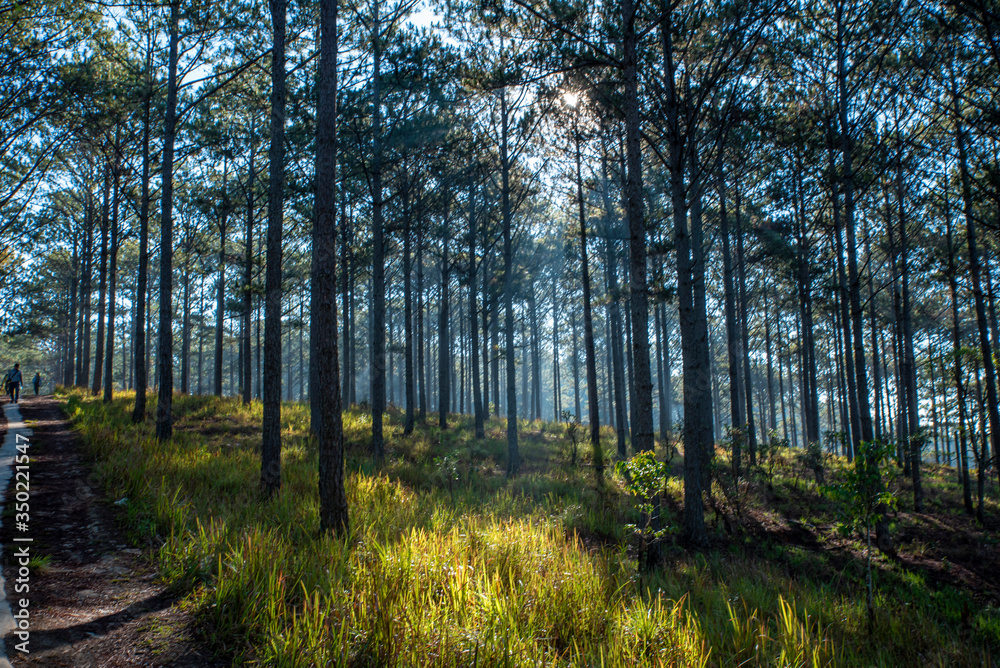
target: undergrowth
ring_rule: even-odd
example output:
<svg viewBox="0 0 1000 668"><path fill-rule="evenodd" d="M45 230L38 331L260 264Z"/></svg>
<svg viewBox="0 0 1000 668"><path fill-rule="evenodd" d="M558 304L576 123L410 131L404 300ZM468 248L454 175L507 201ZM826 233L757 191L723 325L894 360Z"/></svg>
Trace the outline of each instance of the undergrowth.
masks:
<svg viewBox="0 0 1000 668"><path fill-rule="evenodd" d="M234 664L280 666L860 666L991 665L1000 645L1000 616L956 589L937 589L885 562L879 562L875 634L868 636L861 565L830 559L824 552L779 544L749 547L747 535L717 540L718 550L692 554L674 545L661 568L651 575L638 573L631 533L623 527L639 518L619 479L612 476L603 492L595 488L586 444L581 444L576 466L565 423L521 423L522 474L510 481L504 477L505 433L501 420L489 420L484 441L473 440L471 418L454 416L449 430L424 425L404 439L398 411L387 415L387 464L376 470L367 455L371 417L353 408L344 415L351 533L345 541L318 535L317 450L308 435L308 406L287 402L282 409L282 488L271 502L258 498L261 404L244 407L238 399L174 396L175 438L162 444L154 440L151 421L135 426L129 419L134 396L123 392L110 405L75 390L65 394L67 412L93 457L93 468L109 497L122 500L132 541L153 546L161 577L185 599L210 647ZM812 482L778 472L772 482L776 491L816 488ZM680 483L667 480L665 508L680 506ZM823 498L812 489L821 514Z"/></svg>

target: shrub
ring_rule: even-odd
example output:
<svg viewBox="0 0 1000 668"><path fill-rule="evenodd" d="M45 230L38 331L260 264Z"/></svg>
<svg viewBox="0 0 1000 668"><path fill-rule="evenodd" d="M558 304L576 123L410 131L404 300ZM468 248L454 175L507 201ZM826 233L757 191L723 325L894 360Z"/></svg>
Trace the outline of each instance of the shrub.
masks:
<svg viewBox="0 0 1000 668"><path fill-rule="evenodd" d="M831 495L843 502L841 529L847 533L862 529L866 544L866 580L869 634L874 631L874 599L871 566L872 559L871 536L872 526L890 510L895 507L896 500L884 481L883 470L895 450L891 444L878 440L870 442L862 442L856 451L853 466L846 470L844 482L827 488Z"/></svg>

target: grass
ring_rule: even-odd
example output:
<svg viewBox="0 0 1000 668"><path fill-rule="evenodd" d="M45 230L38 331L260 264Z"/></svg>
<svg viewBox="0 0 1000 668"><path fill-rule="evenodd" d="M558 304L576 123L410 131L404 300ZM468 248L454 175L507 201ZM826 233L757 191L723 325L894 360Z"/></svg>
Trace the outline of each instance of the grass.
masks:
<svg viewBox="0 0 1000 668"><path fill-rule="evenodd" d="M867 636L860 544L829 529L838 510L793 462L778 468L771 490L761 483L749 487L742 525L766 528L724 532L725 500L707 515L714 532L713 548L699 554L668 546L665 566L650 575L637 572L634 538L623 527L639 518L620 481L611 476L603 493L595 489L587 445L580 446L581 465L570 467L570 445L561 423L521 422L522 475L504 478L505 434L501 420L489 420L484 441L473 440L471 418L454 416L447 431L427 425L404 439L399 412L389 411L386 428L387 462L377 470L367 455L371 417L353 408L344 414L351 535L343 541L319 535L315 445L308 437L308 406L283 403L282 491L268 503L258 497L261 405L211 397L174 396L175 439L165 444L154 441L151 422L136 426L129 421L133 396L125 392L109 405L74 390L63 395L70 418L89 449L95 470L111 500L127 497L123 515L132 541L153 547L160 576L185 598L205 639L218 654L238 665L297 666L963 666L993 665L1000 652L1000 614L957 587L939 586L902 564L878 560L875 635ZM666 515L679 519L682 484L673 477L666 484ZM927 494L950 494L943 470L927 472ZM805 541L788 540L782 530L811 532L788 518L819 528ZM604 451L612 453L614 436L608 431Z"/></svg>

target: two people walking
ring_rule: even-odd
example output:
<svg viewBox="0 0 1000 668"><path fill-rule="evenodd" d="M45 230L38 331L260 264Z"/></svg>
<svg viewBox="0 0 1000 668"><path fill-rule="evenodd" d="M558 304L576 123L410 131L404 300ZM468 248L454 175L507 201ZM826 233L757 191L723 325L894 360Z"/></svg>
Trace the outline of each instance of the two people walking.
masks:
<svg viewBox="0 0 1000 668"><path fill-rule="evenodd" d="M4 377L4 392L9 395L12 403L19 403L20 389L23 384L23 379L19 363L16 363L12 369L8 371ZM39 394L41 379L40 373L36 373L32 381L35 397Z"/></svg>

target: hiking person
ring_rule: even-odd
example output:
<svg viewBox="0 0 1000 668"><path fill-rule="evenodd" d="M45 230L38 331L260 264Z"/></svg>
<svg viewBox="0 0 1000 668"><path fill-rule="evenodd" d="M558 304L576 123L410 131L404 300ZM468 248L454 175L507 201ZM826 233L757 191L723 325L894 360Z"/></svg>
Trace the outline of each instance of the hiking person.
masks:
<svg viewBox="0 0 1000 668"><path fill-rule="evenodd" d="M40 372L36 372L36 374L33 379L32 384L33 382L34 395L38 397L39 393L41 383L41 379Z"/></svg>
<svg viewBox="0 0 1000 668"><path fill-rule="evenodd" d="M22 384L22 375L19 367L19 363L16 363L13 369L10 370L7 375L8 379L8 392L11 398L11 403L18 403L19 395L19 391Z"/></svg>

